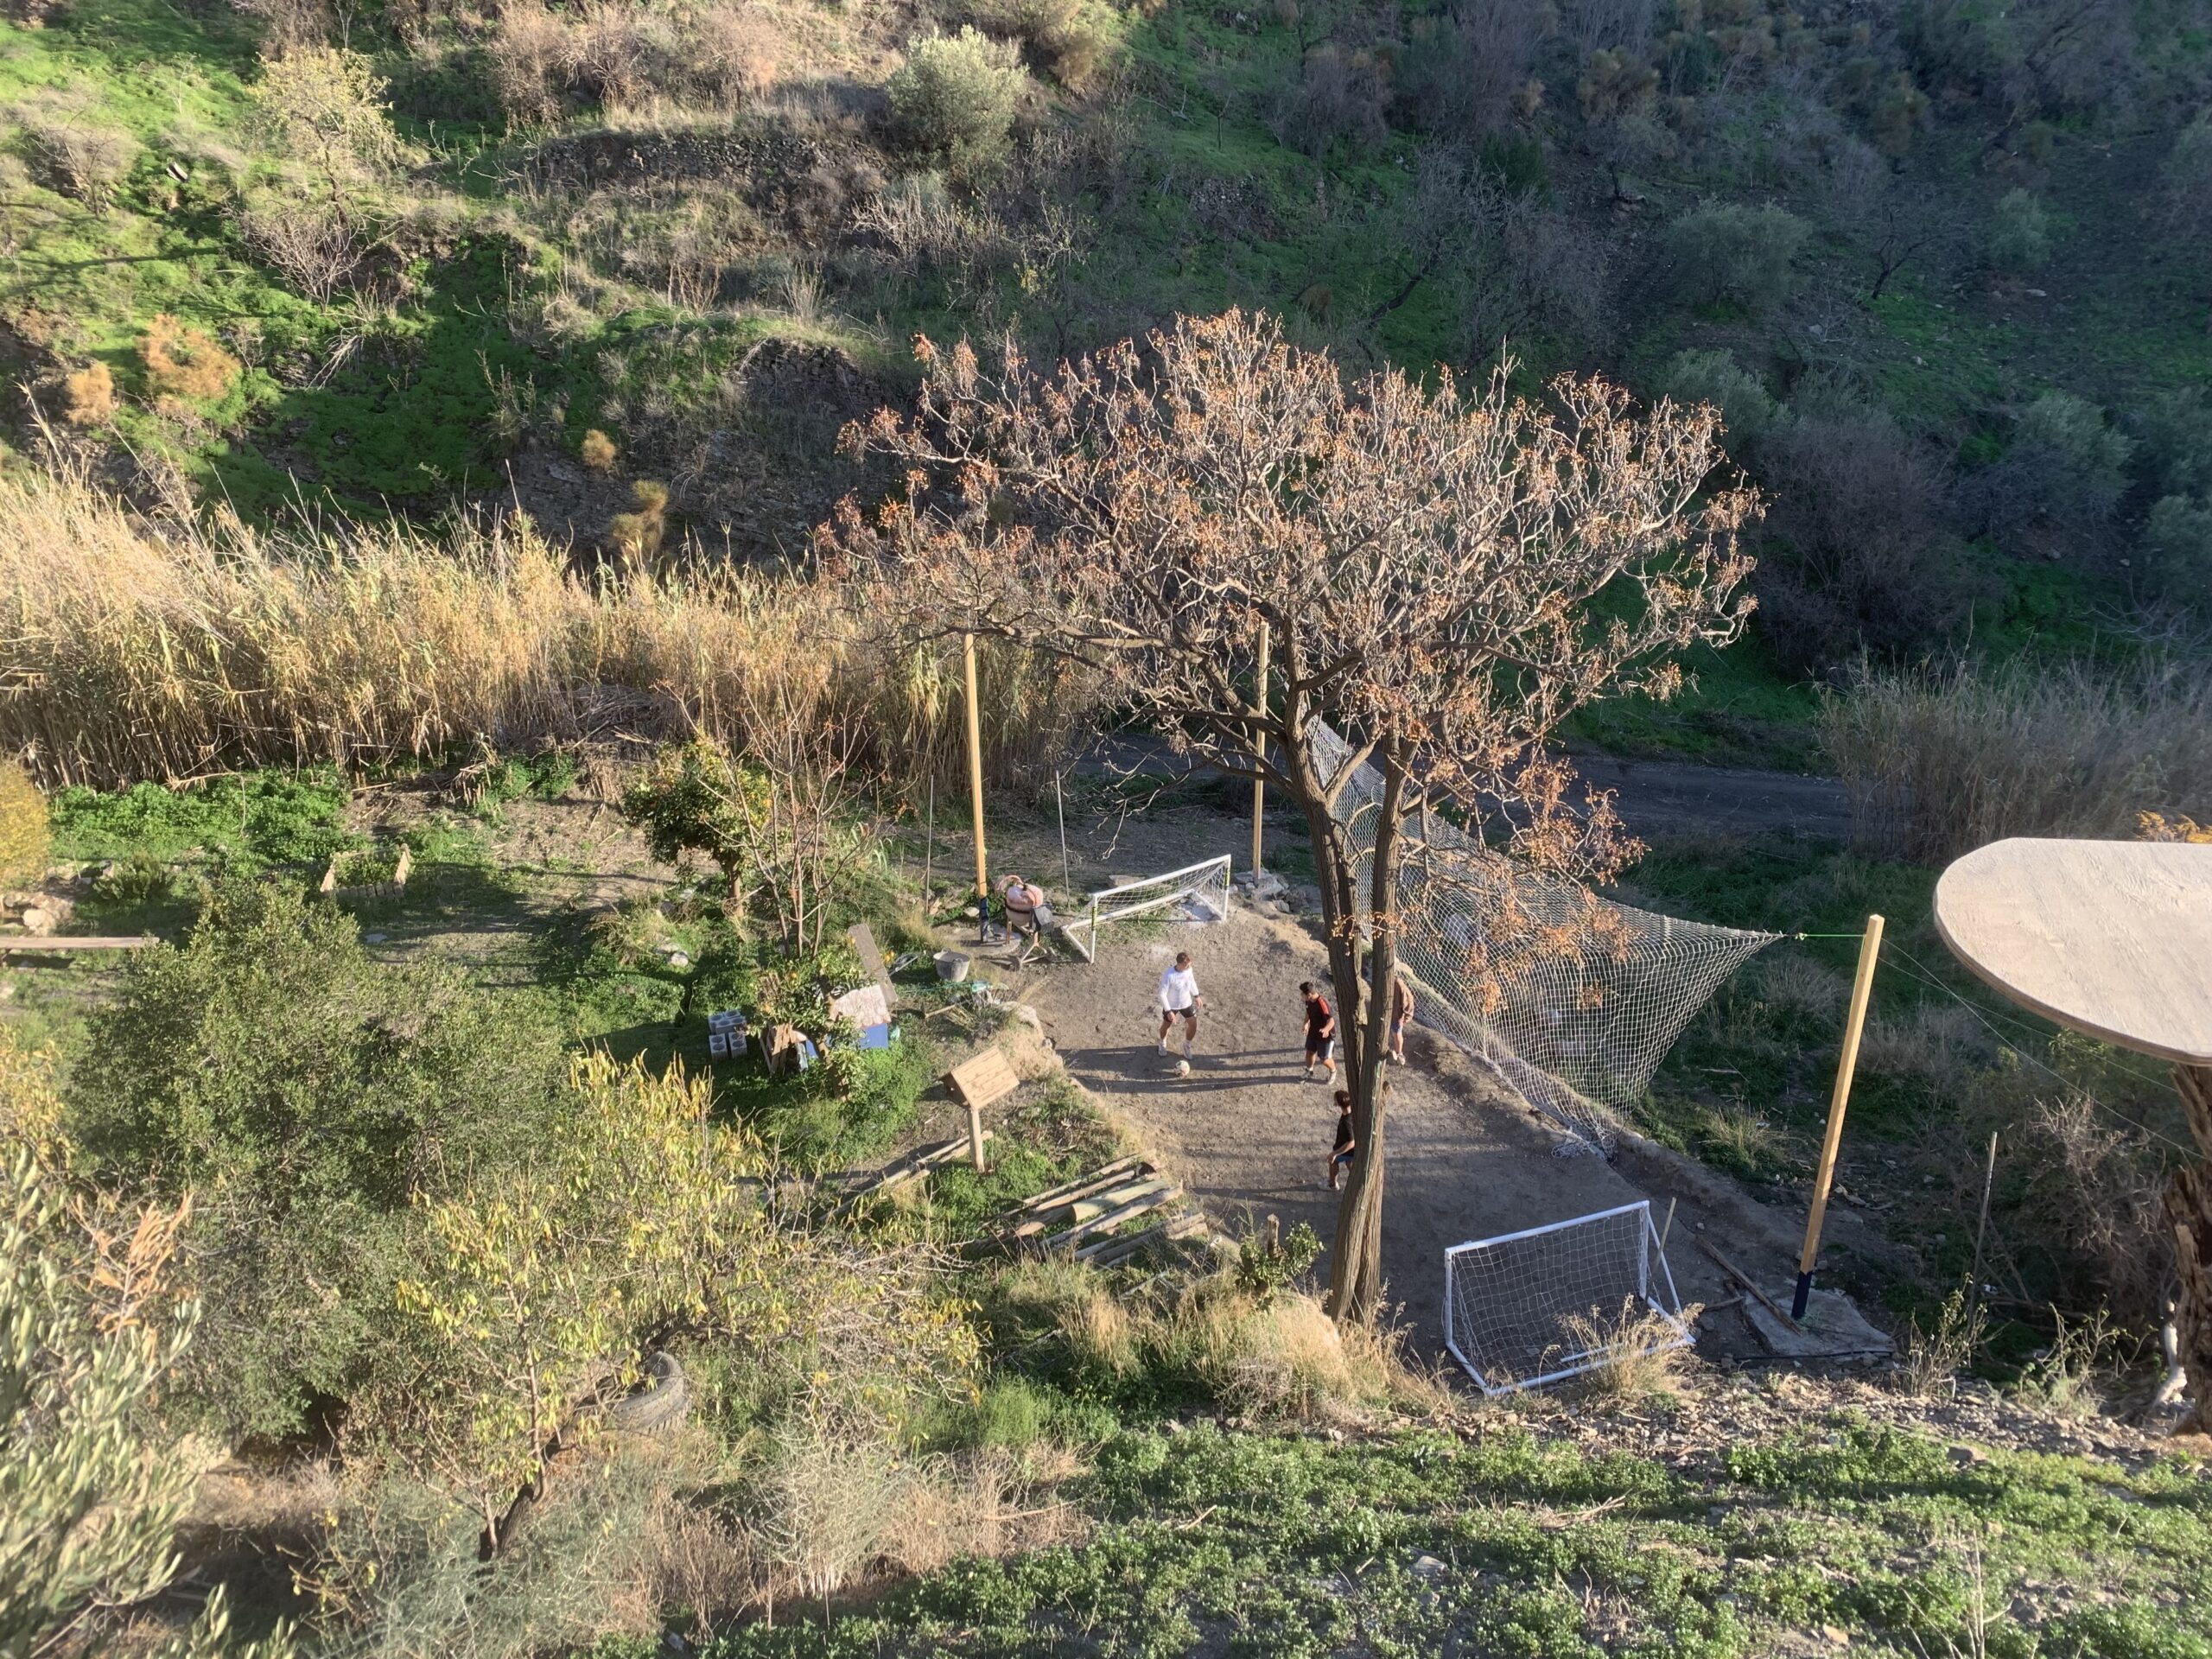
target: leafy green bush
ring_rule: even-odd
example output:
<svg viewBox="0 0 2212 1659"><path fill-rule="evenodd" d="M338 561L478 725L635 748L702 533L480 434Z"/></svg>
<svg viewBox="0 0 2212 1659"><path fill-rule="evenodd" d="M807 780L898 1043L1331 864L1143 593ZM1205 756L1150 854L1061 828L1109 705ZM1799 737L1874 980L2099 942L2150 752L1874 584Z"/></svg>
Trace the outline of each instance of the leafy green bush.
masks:
<svg viewBox="0 0 2212 1659"><path fill-rule="evenodd" d="M1019 41L1033 67L1071 92L1084 92L1112 63L1120 48L1119 22L1113 7L1101 0L976 0L970 9L970 19L986 30Z"/></svg>
<svg viewBox="0 0 2212 1659"><path fill-rule="evenodd" d="M38 880L46 872L52 847L47 801L18 762L11 759L0 761L0 882L22 883Z"/></svg>
<svg viewBox="0 0 2212 1659"><path fill-rule="evenodd" d="M1675 292L1688 302L1709 307L1733 305L1755 313L1770 308L1787 297L1795 279L1791 264L1808 233L1806 223L1771 203L1753 207L1735 204L1717 204L1695 209L1674 221L1663 233L1663 247L1673 265Z"/></svg>
<svg viewBox="0 0 2212 1659"><path fill-rule="evenodd" d="M2049 215L2039 200L2025 188L2014 188L1999 199L1993 213L1987 243L1990 261L2001 270L2024 274L2040 270L2051 257L2052 242Z"/></svg>
<svg viewBox="0 0 2212 1659"><path fill-rule="evenodd" d="M1322 1251L1321 1241L1309 1225L1300 1222L1285 1236L1274 1237L1272 1228L1267 1235L1249 1234L1239 1241L1235 1280L1239 1288L1264 1305L1271 1303L1310 1269Z"/></svg>
<svg viewBox="0 0 2212 1659"><path fill-rule="evenodd" d="M506 1161L543 1134L560 1059L552 1035L515 1007L495 1005L453 969L377 963L362 949L353 919L283 886L235 883L219 888L187 944L138 953L113 1004L92 1017L86 1051L68 1081L68 1122L96 1167L114 1180L166 1197L194 1192L186 1254L211 1316L184 1371L207 1417L229 1433L281 1436L302 1427L316 1399L347 1394L375 1323L391 1309L404 1219L414 1198Z"/></svg>
<svg viewBox="0 0 2212 1659"><path fill-rule="evenodd" d="M2099 524L2109 518L2126 488L2133 441L2107 423L2102 409L2069 392L2049 391L2034 399L2017 417L2011 448L1984 480L1990 522L1998 528L2016 526L2025 518L2039 517L2063 523Z"/></svg>
<svg viewBox="0 0 2212 1659"><path fill-rule="evenodd" d="M143 853L166 861L195 853L222 855L236 868L250 871L267 864L308 864L323 861L355 842L342 822L350 791L334 768L312 768L299 772L264 772L224 777L177 790L146 781L112 793L75 785L58 791L50 804L55 855L72 860L117 859Z"/></svg>
<svg viewBox="0 0 2212 1659"><path fill-rule="evenodd" d="M1732 352L1726 350L1688 350L1676 353L1661 372L1659 391L1683 404L1710 404L1719 410L1734 448L1758 442L1774 421L1777 404L1758 378L1738 364Z"/></svg>
<svg viewBox="0 0 2212 1659"><path fill-rule="evenodd" d="M988 169L1004 156L1027 81L1018 49L964 25L956 35L930 35L913 43L906 60L885 83L894 129L900 143L913 155L943 162L955 175L972 175Z"/></svg>

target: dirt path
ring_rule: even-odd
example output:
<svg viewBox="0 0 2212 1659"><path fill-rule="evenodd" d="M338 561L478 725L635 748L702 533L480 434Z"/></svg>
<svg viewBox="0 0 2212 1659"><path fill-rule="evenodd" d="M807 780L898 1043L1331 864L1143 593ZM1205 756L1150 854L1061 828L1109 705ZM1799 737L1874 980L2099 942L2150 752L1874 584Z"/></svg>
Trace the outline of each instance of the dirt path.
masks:
<svg viewBox="0 0 2212 1659"><path fill-rule="evenodd" d="M1027 983L1024 991L1071 1071L1162 1158L1218 1224L1236 1231L1269 1212L1331 1238L1338 1203L1323 1179L1335 1116L1326 1086L1300 1082L1300 979L1325 976L1325 953L1308 934L1287 923L1241 912L1223 925L1171 927L1165 938L1107 943L1097 964L1057 963ZM1649 1195L1600 1158L1555 1156L1560 1137L1524 1106L1507 1101L1451 1046L1416 1031L1408 1042L1409 1065L1393 1072L1386 1124L1389 1160L1383 1254L1389 1291L1423 1352L1441 1350L1443 1253L1450 1245L1611 1207ZM1177 950L1191 950L1205 1004L1191 1077L1181 1079L1155 1049L1157 979ZM1715 1300L1722 1292L1710 1264L1677 1247L1669 1252L1684 1299ZM1676 1224L1694 1227L1704 1212L1693 1204Z"/></svg>
<svg viewBox="0 0 2212 1659"><path fill-rule="evenodd" d="M1708 766L1693 762L1621 759L1594 753L1570 756L1580 775L1592 786L1617 792L1616 808L1632 832L1648 837L1782 834L1839 841L1849 837L1853 821L1848 794L1838 779L1772 770ZM1101 741L1075 770L1079 776L1099 777L1132 773L1164 779L1210 775L1206 770L1170 753L1154 739L1121 734Z"/></svg>

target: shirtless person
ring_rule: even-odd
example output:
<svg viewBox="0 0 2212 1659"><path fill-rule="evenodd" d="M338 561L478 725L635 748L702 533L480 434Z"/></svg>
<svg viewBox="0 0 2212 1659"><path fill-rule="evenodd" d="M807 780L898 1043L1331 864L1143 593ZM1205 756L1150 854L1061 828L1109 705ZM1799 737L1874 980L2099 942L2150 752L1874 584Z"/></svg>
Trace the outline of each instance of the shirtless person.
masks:
<svg viewBox="0 0 2212 1659"><path fill-rule="evenodd" d="M1405 1065L1405 1030L1415 1014L1415 998L1412 988L1402 976L1394 976L1389 1016L1390 1058L1395 1065Z"/></svg>
<svg viewBox="0 0 2212 1659"><path fill-rule="evenodd" d="M1161 1016L1158 1046L1160 1054L1168 1053L1168 1036L1178 1018L1183 1021L1183 1061L1186 1069L1198 1027L1198 1011L1202 1001L1188 952L1177 954L1173 967L1162 974L1159 988Z"/></svg>

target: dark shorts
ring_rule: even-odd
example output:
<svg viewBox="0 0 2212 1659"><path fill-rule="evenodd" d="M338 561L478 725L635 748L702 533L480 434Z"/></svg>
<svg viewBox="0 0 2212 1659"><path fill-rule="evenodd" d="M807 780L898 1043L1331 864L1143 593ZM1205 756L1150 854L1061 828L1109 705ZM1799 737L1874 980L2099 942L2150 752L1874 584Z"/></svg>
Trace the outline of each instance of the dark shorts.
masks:
<svg viewBox="0 0 2212 1659"><path fill-rule="evenodd" d="M1305 1052L1309 1063L1322 1059L1332 1059L1336 1039L1333 1035L1319 1036L1309 1030L1306 1039Z"/></svg>

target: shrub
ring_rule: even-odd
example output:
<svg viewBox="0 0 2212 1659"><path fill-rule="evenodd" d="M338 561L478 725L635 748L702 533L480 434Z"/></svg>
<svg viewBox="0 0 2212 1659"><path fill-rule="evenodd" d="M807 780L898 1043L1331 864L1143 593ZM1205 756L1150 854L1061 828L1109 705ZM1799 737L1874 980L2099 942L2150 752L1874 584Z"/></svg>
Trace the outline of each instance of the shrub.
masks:
<svg viewBox="0 0 2212 1659"><path fill-rule="evenodd" d="M174 1538L191 1504L200 1468L172 1436L150 1433L149 1409L192 1341L200 1310L177 1296L175 1256L189 1203L133 1211L70 1181L66 1144L56 1136L57 1104L50 1057L24 1051L0 1030L0 1509L10 1531L5 1570L0 1572L0 1650L15 1653L108 1650L110 1611L160 1593L177 1574ZM209 1659L223 1650L227 1618L219 1586L189 1637L168 1649L168 1659ZM234 1659L276 1659L292 1649L282 1630L265 1646L227 1649Z"/></svg>
<svg viewBox="0 0 2212 1659"><path fill-rule="evenodd" d="M2015 528L2027 518L2040 518L2080 525L2094 525L2108 520L2126 488L2133 441L2107 423L2103 410L2069 392L2050 391L2037 397L2017 416L2011 448L1980 480L1987 520L1993 529Z"/></svg>
<svg viewBox="0 0 2212 1659"><path fill-rule="evenodd" d="M1709 404L1719 410L1738 454L1745 445L1756 443L1767 431L1776 415L1776 402L1756 375L1740 366L1728 349L1692 350L1677 353L1662 370L1658 388L1663 394L1684 404Z"/></svg>
<svg viewBox="0 0 2212 1659"><path fill-rule="evenodd" d="M764 97L775 86L781 71L785 44L751 4L722 3L707 6L694 17L689 54L700 87L722 106L734 108Z"/></svg>
<svg viewBox="0 0 2212 1659"><path fill-rule="evenodd" d="M352 275L361 257L352 227L327 204L272 192L262 194L238 219L240 233L256 259L278 272L297 289L319 303L327 303Z"/></svg>
<svg viewBox="0 0 2212 1659"><path fill-rule="evenodd" d="M51 834L48 805L44 798L17 760L11 758L0 760L0 883L27 884L41 880L48 868L51 849Z"/></svg>
<svg viewBox="0 0 2212 1659"><path fill-rule="evenodd" d="M185 324L171 314L161 313L153 318L141 340L140 352L148 385L158 407L219 403L231 393L241 372L241 364L204 332Z"/></svg>
<svg viewBox="0 0 2212 1659"><path fill-rule="evenodd" d="M632 512L611 516L608 526L608 540L613 550L624 559L648 563L660 552L666 532L665 509L669 493L667 486L656 480L639 479L632 483Z"/></svg>
<svg viewBox="0 0 2212 1659"><path fill-rule="evenodd" d="M569 53L568 30L563 22L540 4L519 3L502 7L497 28L486 42L486 58L493 93L511 120L531 123L550 121L558 114Z"/></svg>
<svg viewBox="0 0 2212 1659"><path fill-rule="evenodd" d="M1762 587L1761 630L1781 658L1795 668L1827 667L1847 658L1864 645L1887 654L1903 651L1938 635L1964 616L1974 594L1967 574L1940 529L1943 478L1929 455L1885 416L1846 404L1829 413L1805 412L1770 430L1761 449L1763 477L1773 497L1766 529L1777 551Z"/></svg>
<svg viewBox="0 0 2212 1659"><path fill-rule="evenodd" d="M592 429L587 431L579 447L579 457L586 467L594 472L602 474L611 470L618 459L619 450L615 442L602 430Z"/></svg>
<svg viewBox="0 0 2212 1659"><path fill-rule="evenodd" d="M2212 611L2212 504L2196 497L2178 494L2162 497L2153 505L2145 527L2141 543L2148 577L2159 597L2195 609Z"/></svg>
<svg viewBox="0 0 2212 1659"><path fill-rule="evenodd" d="M130 132L99 123L63 96L51 94L17 106L10 112L22 130L34 163L51 188L98 211L105 209L140 153L140 144Z"/></svg>
<svg viewBox="0 0 2212 1659"><path fill-rule="evenodd" d="M63 380L64 418L71 426L85 428L105 424L113 417L118 404L112 372L105 362L96 361L67 376Z"/></svg>
<svg viewBox="0 0 2212 1659"><path fill-rule="evenodd" d="M281 1436L298 1430L318 1398L343 1398L354 1385L376 1323L391 1306L404 1224L411 1202L478 1168L501 1165L543 1133L558 1058L554 1034L512 1007L495 1007L451 968L377 963L362 948L353 919L281 884L219 887L185 944L137 952L113 1003L92 1016L86 1053L69 1080L69 1121L96 1168L161 1196L195 1193L186 1257L212 1317L185 1370L204 1414L228 1433Z"/></svg>
<svg viewBox="0 0 2212 1659"><path fill-rule="evenodd" d="M2049 216L2037 199L2024 188L2008 191L1996 204L1987 238L1990 261L2002 270L2025 274L2040 269L2048 263L2052 252Z"/></svg>
<svg viewBox="0 0 2212 1659"><path fill-rule="evenodd" d="M1931 105L1925 94L1919 91L1910 74L1900 71L1874 103L1870 117L1870 130L1877 147L1891 158L1902 157L1909 151L1917 130L1928 121Z"/></svg>
<svg viewBox="0 0 2212 1659"><path fill-rule="evenodd" d="M1020 41L1032 65L1071 92L1085 92L1111 63L1120 44L1116 20L1111 8L1099 0L980 0L969 9L971 20L984 29Z"/></svg>
<svg viewBox="0 0 2212 1659"><path fill-rule="evenodd" d="M1693 303L1711 306L1731 303L1757 313L1786 299L1793 282L1792 263L1808 232L1803 222L1778 207L1722 204L1699 208L1674 221L1664 232L1664 248L1673 265L1676 294Z"/></svg>
<svg viewBox="0 0 2212 1659"><path fill-rule="evenodd" d="M1625 49L1605 48L1591 53L1577 84L1577 94L1586 119L1593 122L1613 121L1643 111L1652 104L1659 81L1658 71Z"/></svg>
<svg viewBox="0 0 2212 1659"><path fill-rule="evenodd" d="M898 141L912 154L943 162L955 175L973 175L993 167L1005 154L1027 80L1017 50L964 25L956 35L931 35L914 42L905 61L885 83Z"/></svg>
<svg viewBox="0 0 2212 1659"><path fill-rule="evenodd" d="M1306 54L1300 86L1281 100L1271 126L1278 140L1319 160L1341 140L1364 149L1377 146L1389 136L1382 113L1388 93L1387 65L1373 53L1363 50L1348 51L1332 41L1317 46Z"/></svg>
<svg viewBox="0 0 2212 1659"><path fill-rule="evenodd" d="M1542 97L1542 83L1531 75L1537 50L1549 25L1539 10L1514 0L1462 0L1436 15L1415 15L1409 22L1409 47L1403 55L1402 75L1406 99L1421 125L1452 137L1481 139L1500 132L1516 118L1531 118Z"/></svg>

